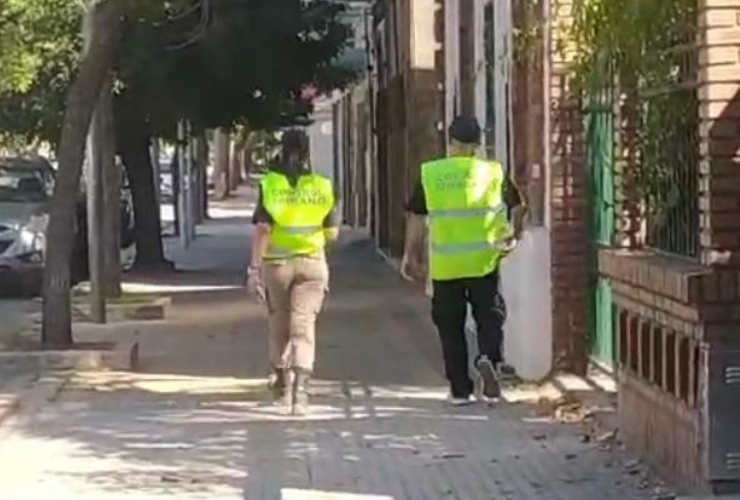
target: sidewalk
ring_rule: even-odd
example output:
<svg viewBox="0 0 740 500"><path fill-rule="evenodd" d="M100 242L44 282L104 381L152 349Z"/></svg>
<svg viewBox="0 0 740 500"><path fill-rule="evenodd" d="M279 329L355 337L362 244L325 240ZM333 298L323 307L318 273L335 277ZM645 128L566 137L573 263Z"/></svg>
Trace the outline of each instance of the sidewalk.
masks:
<svg viewBox="0 0 740 500"><path fill-rule="evenodd" d="M513 389L506 394L512 401L491 409L480 406L453 410L442 403L445 392L436 336L428 318L427 298L400 281L364 240L350 237L332 254L332 293L321 321L313 412L304 420L284 416L265 403L266 347L263 310L248 302L241 287L240 267L247 257L246 213L233 201L214 211L223 217L202 228L192 249L172 253L180 266L190 270L173 276L169 285L174 298L171 318L142 332L141 373L83 373L70 380L55 401L7 421L0 431L0 497L15 500L214 499L283 500L650 500L651 489L638 487L642 478L625 470L627 459L583 438L583 429L553 422L536 404L538 392Z"/></svg>
<svg viewBox="0 0 740 500"><path fill-rule="evenodd" d="M40 310L41 304L31 299L0 298L0 351L8 348L12 346L16 343L21 332L30 329L33 325L33 314ZM0 388L8 383L16 377L22 375L27 374L28 370L20 364L14 364L10 366L0 363Z"/></svg>

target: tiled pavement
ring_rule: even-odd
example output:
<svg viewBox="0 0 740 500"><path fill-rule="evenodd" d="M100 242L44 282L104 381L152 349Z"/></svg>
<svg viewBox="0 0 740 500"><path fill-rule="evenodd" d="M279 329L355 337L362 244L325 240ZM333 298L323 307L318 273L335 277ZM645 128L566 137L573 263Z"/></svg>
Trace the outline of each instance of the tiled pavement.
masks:
<svg viewBox="0 0 740 500"><path fill-rule="evenodd" d="M69 382L57 400L32 413L6 421L0 436L0 498L9 500L218 499L280 500L636 500L650 498L649 490L638 489L639 477L624 472L625 458L581 440L581 428L551 422L529 401L504 403L497 407L448 408L441 402L445 393L435 335L428 320L426 298L399 281L363 241L349 241L333 258L332 296L320 326L319 362L312 415L303 420L288 418L264 403L265 349L264 327L261 309L248 303L240 289L229 289L240 281L236 268L245 252L241 223L214 225L186 256L197 271L183 275L181 281L207 283L213 290L179 294L171 320L142 332L142 373L107 373L80 375Z"/></svg>

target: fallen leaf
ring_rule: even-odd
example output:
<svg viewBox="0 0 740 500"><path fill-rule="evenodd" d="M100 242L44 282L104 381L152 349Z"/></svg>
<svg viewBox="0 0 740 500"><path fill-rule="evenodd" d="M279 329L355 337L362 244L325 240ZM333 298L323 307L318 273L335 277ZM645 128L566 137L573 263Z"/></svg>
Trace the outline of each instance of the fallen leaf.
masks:
<svg viewBox="0 0 740 500"><path fill-rule="evenodd" d="M658 486L660 487L655 487L652 491L652 500L673 500L676 498L676 494L666 488Z"/></svg>
<svg viewBox="0 0 740 500"><path fill-rule="evenodd" d="M596 441L599 443L604 443L609 442L615 440L618 434L618 430L615 430L617 429L604 433L597 437Z"/></svg>

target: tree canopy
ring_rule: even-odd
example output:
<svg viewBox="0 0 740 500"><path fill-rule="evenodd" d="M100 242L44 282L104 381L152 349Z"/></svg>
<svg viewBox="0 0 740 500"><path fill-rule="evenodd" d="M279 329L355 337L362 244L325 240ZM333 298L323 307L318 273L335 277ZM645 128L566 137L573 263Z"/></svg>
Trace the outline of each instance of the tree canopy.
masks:
<svg viewBox="0 0 740 500"><path fill-rule="evenodd" d="M343 85L354 75L332 64L345 45L349 35L348 28L339 21L342 5L326 0L205 0L198 2L137 1L127 20L126 34L116 66L116 92L125 109L143 113L154 134L170 135L179 119L189 119L204 128L247 122L254 128L273 128L310 112L310 103L300 97L307 84L323 91ZM0 0L0 134L16 136L58 144L65 97L78 66L82 43L80 32L82 9L80 0Z"/></svg>
<svg viewBox="0 0 740 500"><path fill-rule="evenodd" d="M58 142L66 94L78 64L82 44L80 32L82 13L79 0L0 0L0 139L9 136L20 136L30 141L41 140L54 144Z"/></svg>
<svg viewBox="0 0 740 500"><path fill-rule="evenodd" d="M153 125L159 131L170 129L176 120L186 118L205 128L227 126L247 119L253 127L268 128L311 110L301 99L301 90L308 84L327 90L344 84L353 75L331 64L344 47L349 34L348 28L337 18L342 9L339 4L325 0L306 2L299 0L211 0L207 26L203 27L198 41L179 48L177 33L188 17L194 32L204 16L200 9L193 9L189 16L161 23L137 22L121 63L122 96L129 94L146 110Z"/></svg>

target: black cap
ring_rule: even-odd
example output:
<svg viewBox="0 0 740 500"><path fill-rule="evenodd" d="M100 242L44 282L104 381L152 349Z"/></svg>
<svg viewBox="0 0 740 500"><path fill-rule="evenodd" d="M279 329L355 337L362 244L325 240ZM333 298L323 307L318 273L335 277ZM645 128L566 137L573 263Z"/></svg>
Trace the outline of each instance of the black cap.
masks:
<svg viewBox="0 0 740 500"><path fill-rule="evenodd" d="M449 133L450 139L466 144L481 144L481 138L482 132L479 123L475 117L461 116L457 116L453 121L449 128Z"/></svg>

